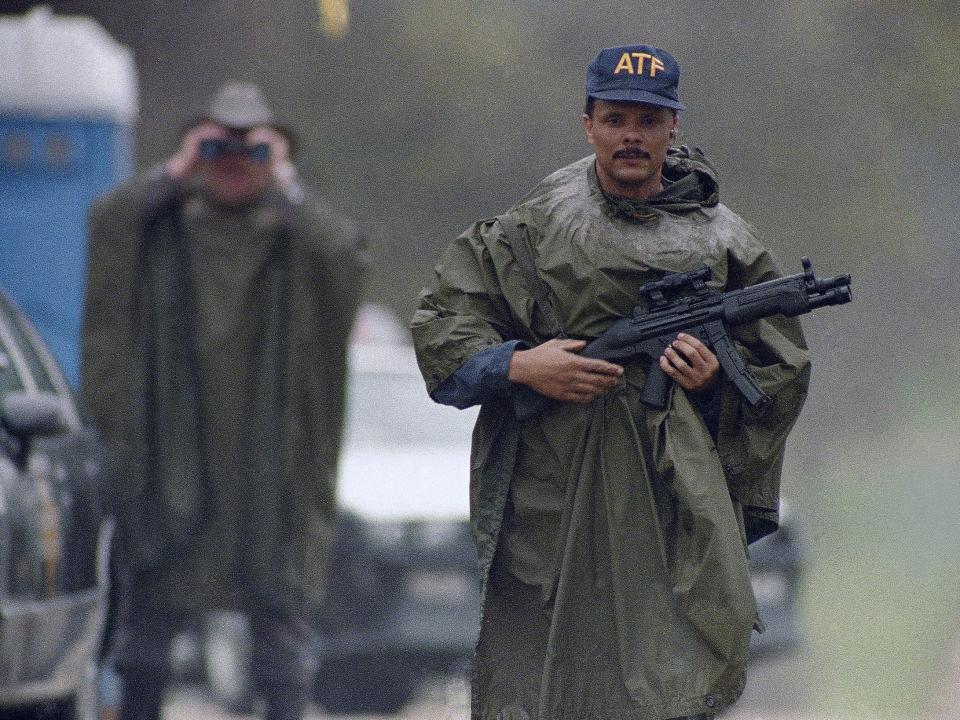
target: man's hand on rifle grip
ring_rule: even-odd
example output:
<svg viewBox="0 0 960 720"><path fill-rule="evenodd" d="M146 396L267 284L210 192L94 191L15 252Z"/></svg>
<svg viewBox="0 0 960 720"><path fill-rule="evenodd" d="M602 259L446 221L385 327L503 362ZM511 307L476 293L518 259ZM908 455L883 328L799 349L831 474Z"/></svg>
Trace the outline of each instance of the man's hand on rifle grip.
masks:
<svg viewBox="0 0 960 720"><path fill-rule="evenodd" d="M707 390L713 386L719 373L720 365L716 355L696 337L681 332L675 341L666 348L659 361L660 368L681 387L687 391L698 392Z"/></svg>

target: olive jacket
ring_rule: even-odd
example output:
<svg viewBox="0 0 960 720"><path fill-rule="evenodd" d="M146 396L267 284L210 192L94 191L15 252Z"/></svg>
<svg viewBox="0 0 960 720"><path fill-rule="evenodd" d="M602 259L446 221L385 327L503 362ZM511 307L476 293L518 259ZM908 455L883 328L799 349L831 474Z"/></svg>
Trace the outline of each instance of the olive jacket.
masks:
<svg viewBox="0 0 960 720"><path fill-rule="evenodd" d="M248 607L250 602L279 602L300 608L320 598L333 533L336 471L343 415L347 344L365 264L358 229L311 196L296 204L275 191L249 206L229 211L212 203L197 187L176 184L154 172L137 178L97 201L89 220L89 256L83 344L82 395L87 408L106 438L113 461L111 497L118 521L120 551L133 573L149 573L157 596L178 607Z"/></svg>
<svg viewBox="0 0 960 720"><path fill-rule="evenodd" d="M750 632L758 622L747 566L747 542L776 529L784 443L805 399L810 365L798 320L776 317L736 329L733 337L751 372L773 402L761 411L746 406L728 381L720 380L713 399L716 438L701 413L702 401L673 386L668 407L658 412L638 403L646 368L628 362L618 388L588 405L558 404L539 416L519 422L508 396L485 400L474 432L471 465L471 522L478 549L484 601L474 680L473 717L486 720L537 719L645 720L712 713L733 702L742 690ZM664 169L665 190L639 207L607 197L599 188L592 155L545 177L508 215L528 230L538 270L568 335L592 340L640 303L639 287L668 273L710 266L714 289L734 289L778 277L777 267L748 224L719 202L716 174L699 152L672 149ZM430 392L479 351L516 338L533 345L551 338L554 329L534 300L511 245L525 236L507 236L496 218L479 222L448 246L414 316L412 328L421 368Z"/></svg>

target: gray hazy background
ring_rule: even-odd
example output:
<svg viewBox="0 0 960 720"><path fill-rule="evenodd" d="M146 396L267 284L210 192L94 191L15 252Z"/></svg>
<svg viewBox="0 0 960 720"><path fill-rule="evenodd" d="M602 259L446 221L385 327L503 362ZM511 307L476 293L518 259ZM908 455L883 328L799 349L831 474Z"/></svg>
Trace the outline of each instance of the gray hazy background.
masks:
<svg viewBox="0 0 960 720"><path fill-rule="evenodd" d="M853 273L855 304L821 311L803 319L816 367L811 396L789 444L784 491L805 528L809 556L803 605L807 641L795 677L812 711L857 718L919 718L943 711L957 669L951 663L960 615L960 360L960 293L957 192L960 169L960 11L955 0L904 3L891 0L762 0L629 2L553 0L351 0L349 28L338 39L321 17L341 0L76 0L50 3L59 11L91 13L135 52L141 83L140 166L172 154L180 127L225 78L257 80L300 136L299 163L303 176L341 210L359 219L373 238L374 269L366 297L393 306L406 320L443 244L476 219L504 211L543 175L590 152L580 125L585 67L600 47L644 41L669 49L681 62L682 142L702 147L720 171L722 200L754 224L788 273L800 271L800 255L809 255L820 274ZM36 4L3 0L4 10Z"/></svg>

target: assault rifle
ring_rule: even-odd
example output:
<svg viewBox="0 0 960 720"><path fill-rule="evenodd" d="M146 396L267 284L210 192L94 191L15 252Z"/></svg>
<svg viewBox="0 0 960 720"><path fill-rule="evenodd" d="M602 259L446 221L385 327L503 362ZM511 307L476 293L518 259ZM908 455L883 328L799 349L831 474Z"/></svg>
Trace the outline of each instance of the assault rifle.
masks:
<svg viewBox="0 0 960 720"><path fill-rule="evenodd" d="M672 379L659 367L659 358L681 331L698 338L716 354L722 371L732 382L751 407L763 407L771 400L755 382L728 333L729 328L774 315L797 316L821 307L849 303L852 299L850 274L826 278L817 278L807 257L802 257L803 272L731 291L719 292L706 286L712 275L709 266L690 272L669 273L660 280L644 284L639 291L647 303L636 306L630 316L620 319L583 349L581 356L614 362L630 359L648 360L649 368L640 401L652 409L665 409ZM536 415L554 402L528 387L523 387L514 406L521 419Z"/></svg>

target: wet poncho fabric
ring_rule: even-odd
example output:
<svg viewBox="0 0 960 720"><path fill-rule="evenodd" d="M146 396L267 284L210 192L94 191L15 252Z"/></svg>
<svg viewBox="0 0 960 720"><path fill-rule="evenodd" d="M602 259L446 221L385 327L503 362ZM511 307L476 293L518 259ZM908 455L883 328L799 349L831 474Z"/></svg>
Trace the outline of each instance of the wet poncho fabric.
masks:
<svg viewBox="0 0 960 720"><path fill-rule="evenodd" d="M243 208L225 209L209 201L197 188L182 187L151 173L119 188L95 204L90 217L90 251L83 353L83 399L110 447L113 470L109 498L117 515L122 563L139 581L149 578L159 605L182 609L280 607L299 613L317 602L322 591L335 518L335 478L344 402L347 341L358 298L364 262L357 228L312 198L295 205L277 192Z"/></svg>
<svg viewBox="0 0 960 720"><path fill-rule="evenodd" d="M747 543L776 529L784 443L805 399L810 365L798 320L775 317L736 329L733 336L753 375L773 402L762 411L746 407L731 384L721 378L713 396L718 422L714 439L699 409L704 402L673 386L667 410L650 410L638 402L646 368L629 361L616 389L588 405L556 404L543 415L519 422L508 397L484 402L474 433L471 464L471 523L477 544L484 599L473 686L473 720L654 720L712 713L733 702L742 691L750 632L759 624L747 567ZM699 153L677 148L667 157L664 192L639 205L603 196L591 155L549 176L508 213L529 229L539 274L546 283L565 330L572 337L593 339L640 303L639 286L670 271L691 271L707 264L713 271L712 288L734 289L780 276L773 260L746 223L720 203L715 173ZM513 252L498 220L479 221L447 248L415 314L412 329L421 369L430 392L477 352L515 338L534 345L550 338L553 329L534 302Z"/></svg>

